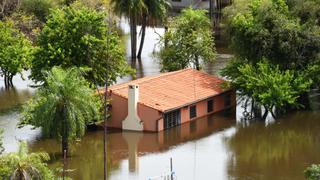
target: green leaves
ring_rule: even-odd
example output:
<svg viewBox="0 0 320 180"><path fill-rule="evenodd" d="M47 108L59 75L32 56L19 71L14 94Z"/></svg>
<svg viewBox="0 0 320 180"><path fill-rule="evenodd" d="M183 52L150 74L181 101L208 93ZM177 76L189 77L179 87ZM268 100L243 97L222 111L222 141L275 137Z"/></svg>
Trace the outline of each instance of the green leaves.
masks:
<svg viewBox="0 0 320 180"><path fill-rule="evenodd" d="M42 132L45 137L54 137L60 139L63 135L63 127L67 127L68 135L67 139L72 140L82 137L85 132L86 126L101 119L99 110L100 106L98 97L94 96L95 92L88 87L89 84L86 81L79 70L75 68L64 70L59 67L54 67L50 72L46 72L45 77L45 85L37 91L35 97L24 106L23 117L20 126L29 124L35 127L42 127Z"/></svg>
<svg viewBox="0 0 320 180"><path fill-rule="evenodd" d="M18 152L6 154L7 155L1 155L0 158L0 177L7 179L52 179L55 177L54 176L51 170L50 170L45 162L49 160L50 159L48 154L46 153L29 153L27 148L27 144L25 142L21 142L19 146Z"/></svg>
<svg viewBox="0 0 320 180"><path fill-rule="evenodd" d="M176 17L170 22L169 27L169 31L165 33L164 37L160 41L162 47L158 55L162 66L162 71L172 71L192 66L200 70L200 62L210 62L214 61L215 57L215 47L213 34L212 34L210 21L206 15L206 11L200 10L193 10L190 8L183 10L181 15Z"/></svg>
<svg viewBox="0 0 320 180"><path fill-rule="evenodd" d="M231 35L232 48L235 50L236 55L253 63L257 63L261 58L266 58L273 64L279 65L280 69L294 69L298 70L305 67L309 64L316 60L317 57L320 52L320 28L316 25L308 25L304 24L305 21L314 20L316 19L314 15L301 15L302 11L308 14L308 10L303 8L297 4L298 11L297 9L295 14L294 11L290 11L285 1L283 0L261 0L247 1L239 0L225 10L225 13L228 18L227 23L228 24L227 28Z"/></svg>
<svg viewBox="0 0 320 180"><path fill-rule="evenodd" d="M290 70L280 70L278 66L271 65L270 63L265 60L258 62L257 65L247 64L248 63L237 60L232 62L226 67L222 73L224 75L231 80L231 84L238 89L241 94L242 95L251 97L257 102L264 106L268 111L272 111L273 107L281 108L287 105L295 106L299 106L297 100L300 94L308 91L312 83L312 81L303 74Z"/></svg>
<svg viewBox="0 0 320 180"><path fill-rule="evenodd" d="M21 73L23 69L29 68L31 59L33 55L33 49L29 40L25 38L25 36L18 30L13 27L13 22L9 21L4 22L0 20L0 76L4 76L9 79L18 73Z"/></svg>
<svg viewBox="0 0 320 180"><path fill-rule="evenodd" d="M311 166L307 168L304 172L305 177L309 180L319 180L320 176L320 165L312 164Z"/></svg>
<svg viewBox="0 0 320 180"><path fill-rule="evenodd" d="M92 70L86 74L85 78L92 84L102 85L108 76L109 84L115 83L117 77L125 75L129 73L130 69L127 65L124 54L124 50L119 37L116 32L111 29L111 33L108 35L108 28L105 22L105 14L82 6L73 6L52 10L47 20L47 22L39 36L38 41L39 48L36 52L35 57L32 62L32 72L31 76L34 81L43 81L44 79L42 71L48 71L54 66L60 66L64 68L74 67L88 67Z"/></svg>

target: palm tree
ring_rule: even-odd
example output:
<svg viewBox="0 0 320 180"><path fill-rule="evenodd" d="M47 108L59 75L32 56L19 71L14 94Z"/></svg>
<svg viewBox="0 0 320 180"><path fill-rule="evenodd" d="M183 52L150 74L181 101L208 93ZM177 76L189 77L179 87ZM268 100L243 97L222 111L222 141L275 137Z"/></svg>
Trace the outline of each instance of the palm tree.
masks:
<svg viewBox="0 0 320 180"><path fill-rule="evenodd" d="M114 7L115 12L119 13L120 15L124 15L129 18L130 24L131 47L131 57L134 61L136 59L137 41L137 21L140 16L141 18L142 12L144 12L146 10L146 6L144 0L111 0L111 3Z"/></svg>
<svg viewBox="0 0 320 180"><path fill-rule="evenodd" d="M68 145L69 141L83 136L87 125L99 119L99 106L97 97L94 95L94 91L89 88L87 83L81 75L79 70L75 68L72 68L68 70L64 70L59 67L53 67L51 72L47 72L44 86L39 89L33 99L25 106L23 114L23 119L20 125L30 124L36 127L41 127L44 136L51 138L55 137L61 139L62 145L62 154L68 154Z"/></svg>
<svg viewBox="0 0 320 180"><path fill-rule="evenodd" d="M144 43L146 27L147 25L150 26L155 26L160 23L163 23L165 20L167 16L167 11L170 6L170 3L167 1L169 0L144 0L144 2L146 6L146 10L142 13L141 22L142 27L141 28L141 36L140 45L137 57L141 60L141 56Z"/></svg>
<svg viewBox="0 0 320 180"><path fill-rule="evenodd" d="M18 152L8 154L0 156L0 177L5 179L18 180L25 180L34 179L38 180L47 179L53 179L53 174L44 162L49 160L49 155L46 153L28 153L27 145L25 142L21 142L19 146Z"/></svg>

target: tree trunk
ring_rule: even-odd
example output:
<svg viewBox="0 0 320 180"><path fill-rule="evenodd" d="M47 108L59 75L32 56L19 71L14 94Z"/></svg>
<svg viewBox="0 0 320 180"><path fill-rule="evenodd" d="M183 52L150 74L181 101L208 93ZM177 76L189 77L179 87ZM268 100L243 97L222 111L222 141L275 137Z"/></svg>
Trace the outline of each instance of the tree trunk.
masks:
<svg viewBox="0 0 320 180"><path fill-rule="evenodd" d="M195 55L195 60L196 70L200 70L199 58L198 55Z"/></svg>
<svg viewBox="0 0 320 180"><path fill-rule="evenodd" d="M64 157L64 151L67 157L68 153L68 125L66 121L66 115L67 117L64 107L59 107L63 109L61 109L63 121L62 122L62 149L63 159Z"/></svg>
<svg viewBox="0 0 320 180"><path fill-rule="evenodd" d="M13 81L12 83L13 77L12 73L9 77L10 88L11 87L13 87Z"/></svg>
<svg viewBox="0 0 320 180"><path fill-rule="evenodd" d="M214 20L214 5L213 0L209 0L209 16L212 23Z"/></svg>
<svg viewBox="0 0 320 180"><path fill-rule="evenodd" d="M133 14L131 14L130 21L130 28L131 44L131 58L132 60L136 60L137 39L137 27L136 16L133 12Z"/></svg>
<svg viewBox="0 0 320 180"><path fill-rule="evenodd" d="M140 45L137 57L139 59L141 59L141 56L144 43L145 38L145 34L147 23L147 16L144 12L142 22L141 32L141 36Z"/></svg>

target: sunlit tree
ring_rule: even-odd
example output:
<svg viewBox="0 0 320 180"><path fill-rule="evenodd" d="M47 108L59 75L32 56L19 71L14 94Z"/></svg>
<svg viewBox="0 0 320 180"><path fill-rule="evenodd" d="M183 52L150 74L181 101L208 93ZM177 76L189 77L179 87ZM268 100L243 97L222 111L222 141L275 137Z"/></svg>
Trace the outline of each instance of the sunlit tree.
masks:
<svg viewBox="0 0 320 180"><path fill-rule="evenodd" d="M80 138L84 135L87 125L91 124L100 119L99 102L100 102L94 94L95 92L88 87L88 84L82 76L80 71L74 68L65 70L59 67L54 67L51 71L46 73L44 86L37 90L35 96L24 106L23 117L21 125L29 124L35 127L41 127L44 136L50 138L57 138L61 140L62 144L62 153L68 152L68 145L69 141Z"/></svg>
<svg viewBox="0 0 320 180"><path fill-rule="evenodd" d="M172 71L189 67L193 67L196 69L201 69L201 62L213 62L215 59L215 47L213 34L210 21L206 14L206 11L202 10L194 10L190 8L182 10L181 14L173 19L169 24L169 29L161 40L161 49L158 55L162 66L162 71Z"/></svg>
<svg viewBox="0 0 320 180"><path fill-rule="evenodd" d="M29 153L27 148L27 144L25 142L21 142L19 146L18 152L11 153L0 156L0 177L5 179L18 180L23 180L32 179L36 180L53 179L54 177L53 172L50 170L45 162L50 159L48 153Z"/></svg>
<svg viewBox="0 0 320 180"><path fill-rule="evenodd" d="M12 21L5 21L7 22L0 21L0 76L4 77L5 87L13 86L12 78L17 74L21 74L23 70L28 68L33 54L33 48L30 41L17 29L15 28Z"/></svg>

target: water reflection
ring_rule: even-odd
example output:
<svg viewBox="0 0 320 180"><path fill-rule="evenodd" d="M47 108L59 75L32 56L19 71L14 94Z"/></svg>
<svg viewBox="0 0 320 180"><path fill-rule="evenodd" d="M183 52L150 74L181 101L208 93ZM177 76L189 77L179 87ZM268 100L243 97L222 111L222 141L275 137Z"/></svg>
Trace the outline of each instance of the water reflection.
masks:
<svg viewBox="0 0 320 180"><path fill-rule="evenodd" d="M320 127L319 119L316 112L298 112L288 115L285 119L281 119L266 127L263 123L259 122L246 127L238 126L236 132L233 136L226 140L229 148L232 154L229 158L228 169L228 173L233 177L241 178L245 179L249 177L253 179L273 179L276 177L287 179L303 179L303 171L308 164L320 162L320 133L319 135Z"/></svg>
<svg viewBox="0 0 320 180"><path fill-rule="evenodd" d="M187 142L191 140L196 140L213 134L211 133L219 132L230 127L235 123L234 118L230 117L224 117L220 115L214 115L216 116L205 117L191 123L184 124L166 131L158 133L143 133L123 131L114 132L110 132L107 137L108 157L108 172L112 179L147 179L147 178L155 175L159 175L167 169L158 169L163 165L161 161L154 161L152 166L139 162L141 158L145 157L147 158L152 154L161 152L162 154L171 153L169 150L178 146L182 146ZM103 133L101 130L96 132L88 132L81 142L73 143L70 148L70 151L72 155L68 162L68 168L72 170L68 175L75 179L98 179L103 177L103 143L102 139ZM61 164L60 144L54 140L41 140L30 144L31 151L37 151L42 150L50 153L53 160L51 163L51 167L59 167ZM177 167L186 162L175 162ZM186 146L192 150L193 150L194 146ZM154 172L154 174L149 174L149 172Z"/></svg>

